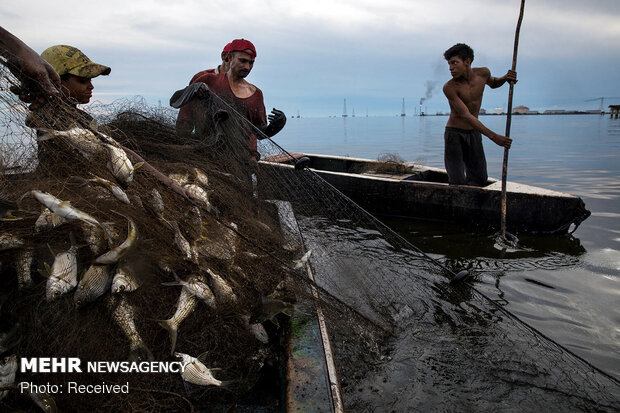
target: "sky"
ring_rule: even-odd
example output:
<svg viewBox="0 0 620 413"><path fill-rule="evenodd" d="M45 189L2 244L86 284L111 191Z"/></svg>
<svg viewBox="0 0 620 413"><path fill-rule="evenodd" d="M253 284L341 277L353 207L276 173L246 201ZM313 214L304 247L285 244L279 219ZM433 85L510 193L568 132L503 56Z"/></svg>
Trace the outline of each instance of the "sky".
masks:
<svg viewBox="0 0 620 413"><path fill-rule="evenodd" d="M0 3L0 24L40 53L49 46L60 44L76 46L94 61L112 67L111 75L95 78L93 100L106 103L122 98L142 97L150 105L167 105L173 92L186 86L194 73L217 66L223 46L235 38L250 39L257 48L256 63L247 80L262 89L267 109L279 108L289 116L341 116L345 98L349 115L353 109L358 116L390 116L400 114L404 97L407 115L419 112L419 101L424 98L423 109L426 113L447 112L449 108L441 86L451 78L442 53L455 43L468 43L475 51L474 66L487 66L493 75L502 76L511 67L520 0L301 0L291 1L269 0L124 0L91 1L87 0L5 0ZM620 104L620 0L526 0L516 65L519 81L515 86L513 106L525 105L532 110L563 109L598 109L604 96L604 105ZM485 91L482 109L507 108L508 85Z"/></svg>

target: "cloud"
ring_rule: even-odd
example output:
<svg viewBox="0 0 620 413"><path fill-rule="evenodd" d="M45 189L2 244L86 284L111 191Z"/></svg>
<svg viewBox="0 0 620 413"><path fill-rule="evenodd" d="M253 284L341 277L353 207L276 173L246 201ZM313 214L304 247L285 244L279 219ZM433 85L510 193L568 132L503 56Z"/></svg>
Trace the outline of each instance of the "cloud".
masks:
<svg viewBox="0 0 620 413"><path fill-rule="evenodd" d="M165 101L171 92L185 85L195 72L217 65L222 47L233 38L244 37L253 41L258 49L257 63L250 79L262 88L267 99L274 97L286 102L321 101L332 98L338 108L345 96L388 102L393 99L398 111L403 95L410 103L426 96L426 81L438 82L438 87L449 77L441 53L456 42L469 43L476 52L476 64L489 67L494 74L503 74L510 65L520 1L470 0L360 0L268 1L178 0L109 0L105 2L22 0L18 8L8 2L0 3L3 26L40 51L53 44L65 43L77 46L92 58L113 68L111 77L96 81L96 92L121 95L134 90L151 99ZM620 61L620 0L546 0L527 2L520 40L518 68L521 80L518 87L527 97L543 93L538 83L571 84L574 90L592 90L594 81L607 86L618 84L618 74L605 68L609 61ZM435 93L424 104L444 110L447 105L441 93ZM597 71L596 79L587 79L581 74L585 67L588 72ZM494 93L485 94L485 106L494 104ZM620 96L620 90L609 87L608 93Z"/></svg>

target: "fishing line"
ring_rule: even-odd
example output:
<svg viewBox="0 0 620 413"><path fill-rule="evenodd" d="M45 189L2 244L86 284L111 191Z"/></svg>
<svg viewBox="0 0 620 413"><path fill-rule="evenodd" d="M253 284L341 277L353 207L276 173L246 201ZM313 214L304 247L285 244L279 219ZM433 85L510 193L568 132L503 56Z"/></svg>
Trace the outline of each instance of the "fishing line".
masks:
<svg viewBox="0 0 620 413"><path fill-rule="evenodd" d="M461 275L468 270L464 270L456 274L442 263L428 255L415 245L393 230L381 221L338 190L312 170L305 168L316 178L333 192L337 193L353 206L376 225L384 230L406 246L410 246L417 252L453 276L451 284L464 280L468 274ZM556 346L585 364L589 367L610 379L616 384L620 384L620 380L608 373L592 364L572 351L546 335L511 312L496 302L469 283L463 282L458 285L465 285L472 291L478 294L500 311L531 331ZM293 160L298 160L296 158L265 134L224 100L220 97L216 95L220 101L267 140L287 155ZM350 306L328 293L329 296L334 298L349 308ZM266 252L275 259L278 259L268 252ZM300 235L303 241L304 237L300 231ZM363 319L369 319L362 315Z"/></svg>
<svg viewBox="0 0 620 413"><path fill-rule="evenodd" d="M368 218L376 224L388 232L397 239L407 245L411 246L417 252L443 269L454 277L457 275L450 269L437 260L429 256L416 246L411 243L399 234L398 234L351 199L342 193L332 185L315 172L308 168L306 168L315 178L319 179L322 183L341 196L348 202L354 206ZM223 104L229 108L238 116L264 137L263 140L267 140L290 157L292 160L297 161L304 158L296 158L263 132L222 98L213 93L210 94L215 95Z"/></svg>
<svg viewBox="0 0 620 413"><path fill-rule="evenodd" d="M517 322L558 347L572 356L578 359L589 367L610 379L620 386L620 379L617 378L592 364L566 347L549 337L539 330L521 319L517 316L492 299L469 283L464 283L470 290L474 291L484 298L494 306L508 316Z"/></svg>

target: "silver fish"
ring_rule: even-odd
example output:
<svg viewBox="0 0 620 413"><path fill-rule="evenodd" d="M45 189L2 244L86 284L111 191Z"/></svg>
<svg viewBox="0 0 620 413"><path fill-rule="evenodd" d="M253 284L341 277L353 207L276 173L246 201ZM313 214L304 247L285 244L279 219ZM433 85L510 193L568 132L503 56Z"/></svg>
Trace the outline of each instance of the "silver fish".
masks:
<svg viewBox="0 0 620 413"><path fill-rule="evenodd" d="M194 200L198 201L206 210L210 212L214 211L214 207L209 200L208 192L198 185L194 184L185 184L184 187L190 197Z"/></svg>
<svg viewBox="0 0 620 413"><path fill-rule="evenodd" d="M138 281L133 274L131 268L127 265L119 265L113 278L112 285L111 289L113 294L126 293L135 291L140 285Z"/></svg>
<svg viewBox="0 0 620 413"><path fill-rule="evenodd" d="M145 344L138 331L135 324L135 313L133 307L129 304L123 295L119 298L107 297L106 302L107 307L112 309L112 317L115 323L123 332L130 344L130 352L129 361L153 360L153 356L151 352Z"/></svg>
<svg viewBox="0 0 620 413"><path fill-rule="evenodd" d="M78 248L72 234L70 234L72 246L67 251L56 254L53 264L49 271L49 275L46 288L46 297L47 301L51 301L70 291L77 286L77 254Z"/></svg>
<svg viewBox="0 0 620 413"><path fill-rule="evenodd" d="M210 370L198 359L183 353L173 353L176 357L182 360L186 365L184 370L181 374L184 381L201 386L221 386L223 382L215 378Z"/></svg>
<svg viewBox="0 0 620 413"><path fill-rule="evenodd" d="M174 173L172 173L168 175L168 177L180 186L182 186L188 183L189 179L189 178L188 174Z"/></svg>
<svg viewBox="0 0 620 413"><path fill-rule="evenodd" d="M169 332L171 343L171 354L173 354L175 349L178 335L178 329L180 324L184 320L194 311L198 304L197 298L186 288L182 288L177 304L176 310L174 314L170 319L164 320L154 320L156 321Z"/></svg>
<svg viewBox="0 0 620 413"><path fill-rule="evenodd" d="M204 283L203 277L195 276L191 276L185 281L178 278L175 273L176 282L171 282L161 283L164 285L180 285L190 293L204 302L211 307L215 307L215 297L208 285Z"/></svg>
<svg viewBox="0 0 620 413"><path fill-rule="evenodd" d="M78 308L95 300L106 292L110 288L111 280L108 265L91 265L82 278L79 283L76 291L74 295L74 302Z"/></svg>
<svg viewBox="0 0 620 413"><path fill-rule="evenodd" d="M236 274L240 277L247 282L250 282L250 278L245 273L241 267L235 264L232 264L229 268Z"/></svg>
<svg viewBox="0 0 620 413"><path fill-rule="evenodd" d="M16 354L11 356L7 357L0 361L0 387L3 387L13 385L15 382L15 375L18 367L17 358ZM7 395L8 391L9 390L0 391L0 401Z"/></svg>
<svg viewBox="0 0 620 413"><path fill-rule="evenodd" d="M103 143L108 153L108 159L107 167L118 181L124 184L129 184L133 179L134 171L134 167L124 150L113 145Z"/></svg>
<svg viewBox="0 0 620 413"><path fill-rule="evenodd" d="M169 221L169 225L170 225L174 232L174 238L173 242L177 247L184 255L187 260L192 261L196 261L197 257L191 245L183 235L181 232L177 222Z"/></svg>
<svg viewBox="0 0 620 413"><path fill-rule="evenodd" d="M97 158L100 158L105 152L103 144L90 130L79 127L75 127L65 131L60 131L48 129L39 129L39 131L44 132L36 140L41 141L51 139L56 139L60 138L70 146L76 150L85 158L90 161Z"/></svg>
<svg viewBox="0 0 620 413"><path fill-rule="evenodd" d="M102 228L109 240L112 238L107 228L104 226L96 219L90 215L78 209L73 207L69 201L63 201L48 193L36 190L33 190L21 196L21 199L28 194L32 194L36 200L52 211L56 217L61 217L67 220L79 220L94 226L98 226ZM53 223L57 226L57 221ZM53 216L53 221L56 220Z"/></svg>
<svg viewBox="0 0 620 413"><path fill-rule="evenodd" d="M128 223L128 233L127 237L123 243L118 246L113 248L109 251L102 255L96 258L94 262L96 264L112 264L117 262L128 253L135 243L137 236L137 228L134 221L129 217L119 214L123 216L127 219Z"/></svg>
<svg viewBox="0 0 620 413"><path fill-rule="evenodd" d="M246 314L241 316L248 331L260 342L266 345L269 341L268 335L263 325L259 323L255 324L251 324L250 321L251 316Z"/></svg>
<svg viewBox="0 0 620 413"><path fill-rule="evenodd" d="M93 182L102 186L108 189L113 195L115 197L122 202L126 204L132 204L124 190L117 185L108 180L105 179L91 173L92 178L88 179L77 177L76 178L83 180L87 182Z"/></svg>
<svg viewBox="0 0 620 413"><path fill-rule="evenodd" d="M19 250L16 255L15 262L15 266L17 274L18 282L18 286L21 290L21 288L29 287L33 285L33 282L31 274L31 267L34 257L34 247L26 247Z"/></svg>
<svg viewBox="0 0 620 413"><path fill-rule="evenodd" d="M197 168L193 168L193 170L195 177L195 183L203 187L208 187L208 178L206 174L201 170Z"/></svg>
<svg viewBox="0 0 620 413"><path fill-rule="evenodd" d="M23 239L6 232L1 234L0 235L0 251L10 250L11 249L15 249L23 247L25 243Z"/></svg>
<svg viewBox="0 0 620 413"><path fill-rule="evenodd" d="M63 218L58 216L54 218L53 212L48 208L44 208L42 212L37 219L35 223L35 232L39 232L49 230L61 225L67 222L67 220Z"/></svg>
<svg viewBox="0 0 620 413"><path fill-rule="evenodd" d="M160 193L154 187L149 193L146 200L147 206L150 209L160 218L162 218L163 214L165 208L163 200Z"/></svg>
<svg viewBox="0 0 620 413"><path fill-rule="evenodd" d="M211 270L212 269L207 268L206 271L209 275L212 282L210 283L219 299L223 301L234 302L238 299L230 285L220 276Z"/></svg>
<svg viewBox="0 0 620 413"><path fill-rule="evenodd" d="M144 206L140 197L139 196L134 194L130 196L130 199L133 203L134 204L138 206L139 208L144 209Z"/></svg>

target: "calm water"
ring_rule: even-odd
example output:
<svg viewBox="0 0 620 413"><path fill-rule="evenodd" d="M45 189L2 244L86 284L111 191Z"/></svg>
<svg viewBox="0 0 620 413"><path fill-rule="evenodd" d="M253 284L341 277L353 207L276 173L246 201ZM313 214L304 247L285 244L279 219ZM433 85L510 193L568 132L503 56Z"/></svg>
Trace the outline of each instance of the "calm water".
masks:
<svg viewBox="0 0 620 413"><path fill-rule="evenodd" d="M559 115L555 116L513 116L511 136L514 140L509 159L508 179L514 181L571 193L581 197L592 214L571 237L520 236L519 248L503 252L495 246L495 233L473 233L457 225L423 222L387 220L388 225L426 252L435 254L454 265L477 269L476 288L504 303L506 308L547 335L605 371L620 378L620 234L620 120L596 115ZM443 130L448 117L429 117L309 118L289 119L285 129L274 139L288 151L354 156L375 159L382 153L397 154L405 160L443 168ZM484 137L490 176L500 178L503 150ZM501 133L505 127L505 116L487 116L480 119L492 129Z"/></svg>

